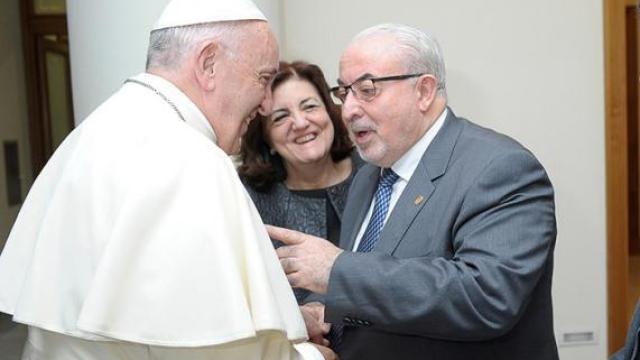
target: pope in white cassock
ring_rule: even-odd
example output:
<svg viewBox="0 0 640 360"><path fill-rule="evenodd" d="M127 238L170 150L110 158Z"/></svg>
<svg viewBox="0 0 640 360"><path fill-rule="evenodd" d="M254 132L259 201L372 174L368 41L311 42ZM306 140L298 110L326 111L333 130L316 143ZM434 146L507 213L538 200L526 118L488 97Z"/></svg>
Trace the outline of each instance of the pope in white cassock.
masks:
<svg viewBox="0 0 640 360"><path fill-rule="evenodd" d="M76 359L322 359L320 348L305 342L308 335L301 315L260 218L238 178L228 155L238 150L240 137L257 112L269 109L268 84L278 65L277 44L263 15L250 0L172 0L164 10L151 34L146 73L131 78L72 132L55 153L33 185L15 224L0 260L0 311L14 315L13 320L30 326L23 359L71 360ZM322 347L324 355L334 355Z"/></svg>

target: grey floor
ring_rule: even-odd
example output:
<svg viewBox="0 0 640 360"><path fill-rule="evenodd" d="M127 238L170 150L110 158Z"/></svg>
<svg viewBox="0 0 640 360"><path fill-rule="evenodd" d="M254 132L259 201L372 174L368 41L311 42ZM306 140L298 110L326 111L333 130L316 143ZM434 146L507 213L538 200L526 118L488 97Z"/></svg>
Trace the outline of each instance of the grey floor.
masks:
<svg viewBox="0 0 640 360"><path fill-rule="evenodd" d="M21 357L23 347L27 333L26 326L12 322L10 316L0 312L0 360L19 360Z"/></svg>

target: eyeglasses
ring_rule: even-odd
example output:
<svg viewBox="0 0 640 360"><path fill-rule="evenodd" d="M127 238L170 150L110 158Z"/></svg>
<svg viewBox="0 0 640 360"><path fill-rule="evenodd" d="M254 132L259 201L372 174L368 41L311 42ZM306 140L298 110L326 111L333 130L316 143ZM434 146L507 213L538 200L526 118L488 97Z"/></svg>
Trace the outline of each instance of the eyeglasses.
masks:
<svg viewBox="0 0 640 360"><path fill-rule="evenodd" d="M375 84L377 82L403 80L424 75L426 73L416 73L412 74L398 75L382 77L375 77L359 79L348 85L341 85L331 88L330 91L334 98L340 102L345 103L349 91L350 89L356 99L367 102L371 101L378 93L378 89Z"/></svg>

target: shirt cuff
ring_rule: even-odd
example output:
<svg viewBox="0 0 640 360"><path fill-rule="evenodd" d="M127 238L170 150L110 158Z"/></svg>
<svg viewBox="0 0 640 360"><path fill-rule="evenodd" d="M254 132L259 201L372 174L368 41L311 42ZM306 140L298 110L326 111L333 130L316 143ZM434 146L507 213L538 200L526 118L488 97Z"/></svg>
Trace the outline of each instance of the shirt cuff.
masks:
<svg viewBox="0 0 640 360"><path fill-rule="evenodd" d="M299 358L302 360L324 360L324 356L320 352L315 346L308 342L303 342L305 343L294 344L294 347L301 357Z"/></svg>

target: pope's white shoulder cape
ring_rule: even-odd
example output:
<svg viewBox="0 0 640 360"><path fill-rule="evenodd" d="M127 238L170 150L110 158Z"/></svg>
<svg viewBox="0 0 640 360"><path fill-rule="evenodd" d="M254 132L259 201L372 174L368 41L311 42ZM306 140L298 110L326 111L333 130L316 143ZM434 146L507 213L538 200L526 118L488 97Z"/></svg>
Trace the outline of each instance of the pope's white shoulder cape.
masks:
<svg viewBox="0 0 640 360"><path fill-rule="evenodd" d="M239 180L227 155L214 144L215 136L203 115L176 87L159 78L144 73L135 79L152 84L174 103L188 123L182 122L171 105L148 88L132 83L126 84L72 132L59 148L33 185L14 226L0 260L0 311L14 314L14 320L52 331L88 339L114 339L154 345L188 347L214 345L254 336L258 330L281 330L291 341L301 341L307 338L304 323L259 216Z"/></svg>

